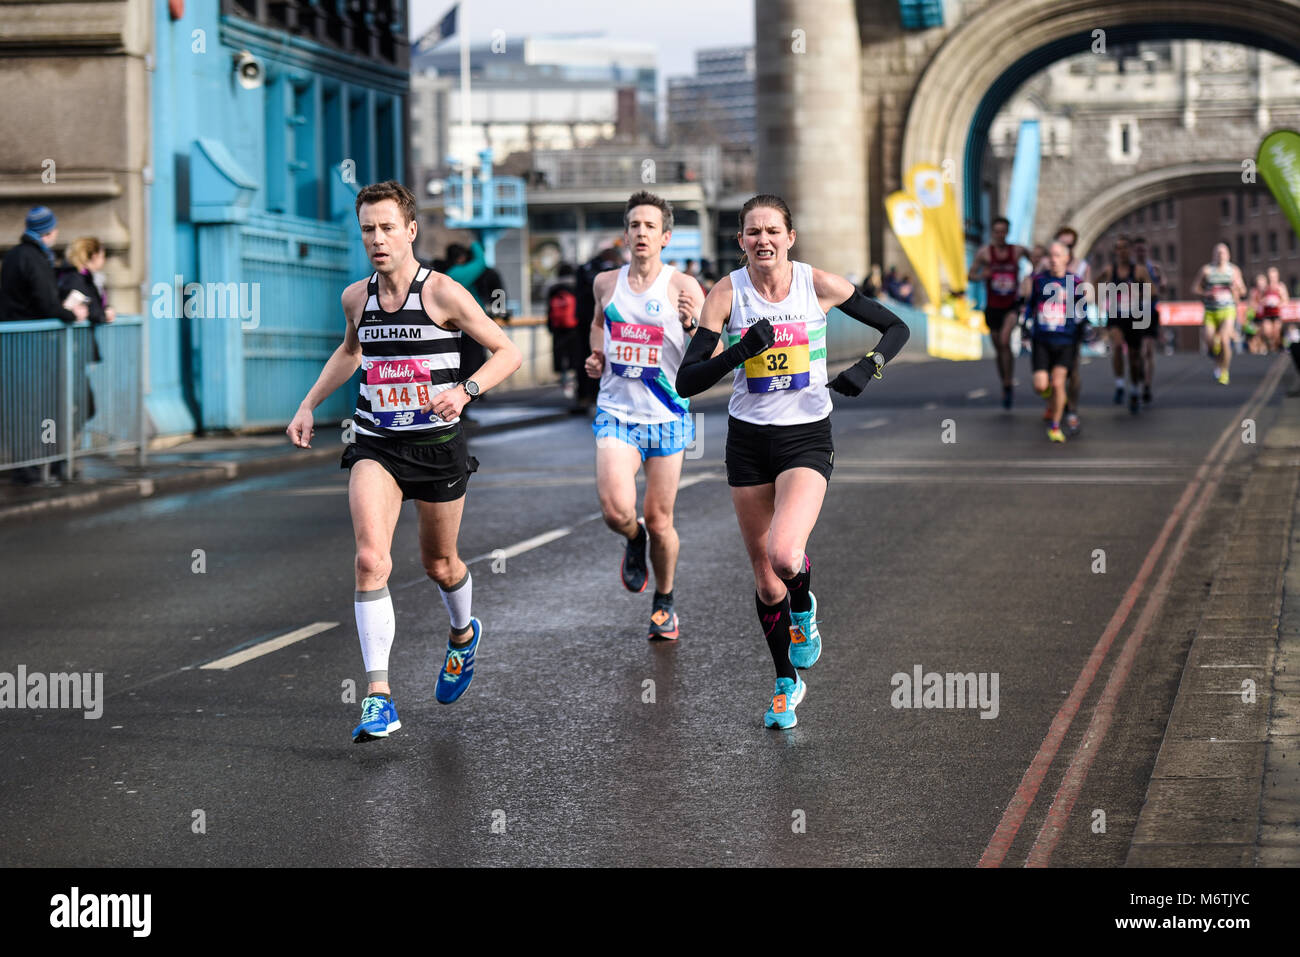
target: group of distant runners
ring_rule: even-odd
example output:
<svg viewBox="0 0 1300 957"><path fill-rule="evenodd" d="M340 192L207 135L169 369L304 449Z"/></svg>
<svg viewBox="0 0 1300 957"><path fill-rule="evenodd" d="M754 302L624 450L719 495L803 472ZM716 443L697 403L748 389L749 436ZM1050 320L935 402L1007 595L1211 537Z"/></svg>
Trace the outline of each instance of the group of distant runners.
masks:
<svg viewBox="0 0 1300 957"><path fill-rule="evenodd" d="M820 512L833 462L830 390L856 397L908 340L908 327L885 307L855 290L850 281L788 258L796 236L789 209L777 195L756 195L742 208L737 236L743 264L705 294L697 281L661 261L674 224L671 204L650 192L637 192L626 201L624 238L632 261L597 276L588 375L601 379L595 421L597 491L606 524L624 540L619 577L626 590L643 592L652 572L655 586L647 632L649 639L675 641L681 628L674 604L674 576L679 546L672 516L686 448L694 436L688 399L732 375L726 450L727 481L754 578L756 611L777 675L764 725L791 728L807 687L799 672L818 662L822 644L806 546ZM374 273L344 290L345 335L286 429L293 444L308 448L314 431L313 409L362 368L354 420L356 439L343 453L356 546L354 610L368 684L353 742L380 740L401 727L388 674L396 623L388 585L393 535L403 501L416 500L421 559L448 612L451 631L434 691L437 701L452 704L470 687L484 628L471 611L472 576L456 550L466 488L478 462L469 454L459 420L467 405L511 375L522 362L517 348L458 283L422 265L412 253L417 232L415 199L403 185L391 181L362 188L355 203L363 240ZM833 307L883 333L874 350L830 380L826 368L826 314ZM460 372L460 337L469 336L492 354L470 378ZM645 470L644 520L638 518L635 476Z"/></svg>
<svg viewBox="0 0 1300 957"><path fill-rule="evenodd" d="M1004 409L1012 408L1014 393L1013 333L1020 327L1032 343L1033 391L1047 401L1044 413L1049 441L1062 443L1080 431L1079 406L1080 390L1079 361L1082 344L1092 338L1089 308L1102 309L1115 383L1114 404L1126 402L1133 415L1153 401L1155 360L1160 334L1158 294L1164 280L1159 266L1150 259L1145 240L1118 236L1109 260L1092 281L1089 264L1075 255L1078 232L1064 225L1042 255L1006 241L1010 223L1001 216L992 223L990 242L978 250L967 279L986 284L985 317L993 344ZM1239 306L1249 303L1247 334L1259 337L1265 351L1282 349L1282 305L1289 299L1274 267L1257 278L1256 289L1248 291L1239 268L1231 262L1227 244L1216 244L1210 262L1199 269L1191 290L1205 305L1203 335L1216 383L1227 386ZM1021 261L1029 262L1028 273L1022 276ZM1098 301L1097 290L1111 293ZM1292 355L1300 369L1300 355Z"/></svg>

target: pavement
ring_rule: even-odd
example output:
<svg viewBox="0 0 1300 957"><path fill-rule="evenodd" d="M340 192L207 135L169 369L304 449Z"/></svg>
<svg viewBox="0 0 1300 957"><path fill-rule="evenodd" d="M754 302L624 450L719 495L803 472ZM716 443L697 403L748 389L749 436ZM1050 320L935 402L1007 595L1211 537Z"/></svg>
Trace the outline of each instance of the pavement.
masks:
<svg viewBox="0 0 1300 957"><path fill-rule="evenodd" d="M1023 365L1017 408L1001 410L989 362L899 364L856 401L835 397L835 469L809 550L825 648L790 732L762 729L772 670L754 616L752 585L724 476L725 389L699 400L701 445L686 463L677 502L679 643L645 642L650 596L626 594L616 583L620 545L598 516L590 424L558 407L471 440L482 466L467 497L459 547L474 572L474 603L487 631L472 690L450 709L433 702L431 675L440 659L447 614L418 561L418 531L408 504L393 539L391 584L398 627L390 670L404 727L386 742L350 744L362 674L352 617L352 535L337 436L312 453L284 449L281 435L194 450L192 470L223 471L210 485L93 508L62 507L0 526L0 550L22 557L1 581L0 671L102 673L102 716L38 708L0 710L0 865L687 865L1096 866L1216 860L1268 865L1299 842L1291 694L1299 623L1293 449L1300 400L1283 398L1285 360L1241 356L1229 388L1214 385L1200 356L1161 357L1155 403L1138 417L1110 404L1108 363L1085 364L1084 433L1061 447L1047 443ZM896 683L915 671L998 678L986 704L899 697ZM219 462L268 469L228 476ZM1190 822L1197 834L1156 830ZM1239 756L1244 767L1206 773Z"/></svg>

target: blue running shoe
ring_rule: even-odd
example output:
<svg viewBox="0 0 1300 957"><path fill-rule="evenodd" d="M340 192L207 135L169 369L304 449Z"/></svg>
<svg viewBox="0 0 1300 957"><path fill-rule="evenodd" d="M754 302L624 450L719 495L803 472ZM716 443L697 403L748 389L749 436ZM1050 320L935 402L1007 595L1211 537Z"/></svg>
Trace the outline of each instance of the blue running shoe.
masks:
<svg viewBox="0 0 1300 957"><path fill-rule="evenodd" d="M394 703L391 699L375 695L367 695L363 701L361 723L352 731L353 743L362 743L387 737L392 731L400 729L401 725Z"/></svg>
<svg viewBox="0 0 1300 957"><path fill-rule="evenodd" d="M473 640L466 645L458 647L449 643L443 668L437 680L434 697L441 703L448 704L455 702L467 689L472 681L476 654L482 631L481 622L476 618L471 618L471 627L473 631Z"/></svg>
<svg viewBox="0 0 1300 957"><path fill-rule="evenodd" d="M797 722L795 708L804 698L806 691L806 683L799 677L792 679L781 677L776 679L772 703L765 715L764 720L765 727L787 729L795 726Z"/></svg>
<svg viewBox="0 0 1300 957"><path fill-rule="evenodd" d="M822 647L816 617L817 605L815 595L810 592L811 607L808 612L791 612L789 659L796 668L803 669L809 668L818 661Z"/></svg>

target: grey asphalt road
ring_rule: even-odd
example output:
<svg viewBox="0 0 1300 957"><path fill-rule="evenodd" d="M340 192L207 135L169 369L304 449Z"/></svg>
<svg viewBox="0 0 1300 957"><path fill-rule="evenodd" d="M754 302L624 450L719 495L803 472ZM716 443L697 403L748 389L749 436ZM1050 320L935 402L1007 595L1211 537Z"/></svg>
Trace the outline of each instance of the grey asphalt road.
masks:
<svg viewBox="0 0 1300 957"><path fill-rule="evenodd" d="M365 687L352 610L352 542L343 470L319 466L106 510L1 528L0 673L102 672L105 700L98 720L72 710L0 709L0 864L53 866L226 865L826 865L975 866L1060 706L1186 484L1275 360L1239 357L1229 388L1215 385L1202 357L1162 357L1155 405L1137 417L1112 404L1108 361L1085 365L1084 434L1062 447L1047 443L1022 358L1017 408L1001 410L991 362L897 365L859 399L835 401L836 468L810 551L826 649L790 732L762 728L773 679L722 466L725 404L702 404L701 456L687 462L676 514L683 545L676 588L682 640L655 646L644 640L651 596L626 594L617 582L621 543L597 518L591 426L580 418L481 438L461 536L461 554L474 562L475 608L486 629L473 688L451 708L435 703L432 683L443 649L447 613L419 565L410 504L394 541L392 586L398 623L391 673L403 728L386 741L354 747L348 735L360 712L347 686ZM1122 865L1166 722L1207 578L1254 449L1240 449L1175 575L1172 597L1146 640L1052 864ZM922 671L997 674L997 709L894 708L894 674ZM1022 864L1099 690L1096 681L1004 862ZM230 651L321 622L334 627L225 671L198 668ZM1281 397L1257 415L1261 434ZM494 563L492 552L533 546Z"/></svg>

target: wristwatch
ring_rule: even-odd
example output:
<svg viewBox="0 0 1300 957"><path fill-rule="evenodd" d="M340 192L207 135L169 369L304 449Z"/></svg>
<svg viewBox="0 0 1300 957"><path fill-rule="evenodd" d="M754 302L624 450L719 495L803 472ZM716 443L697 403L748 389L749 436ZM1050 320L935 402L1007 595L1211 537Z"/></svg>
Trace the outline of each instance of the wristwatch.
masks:
<svg viewBox="0 0 1300 957"><path fill-rule="evenodd" d="M461 384L471 401L479 397L481 390L479 385L473 379L469 379Z"/></svg>
<svg viewBox="0 0 1300 957"><path fill-rule="evenodd" d="M699 324L698 317L692 317L689 324L684 324L684 329L687 331L692 331L698 328Z"/></svg>
<svg viewBox="0 0 1300 957"><path fill-rule="evenodd" d="M867 353L867 358L871 359L875 366L875 376L879 377L885 365L885 360L881 355L875 352Z"/></svg>

